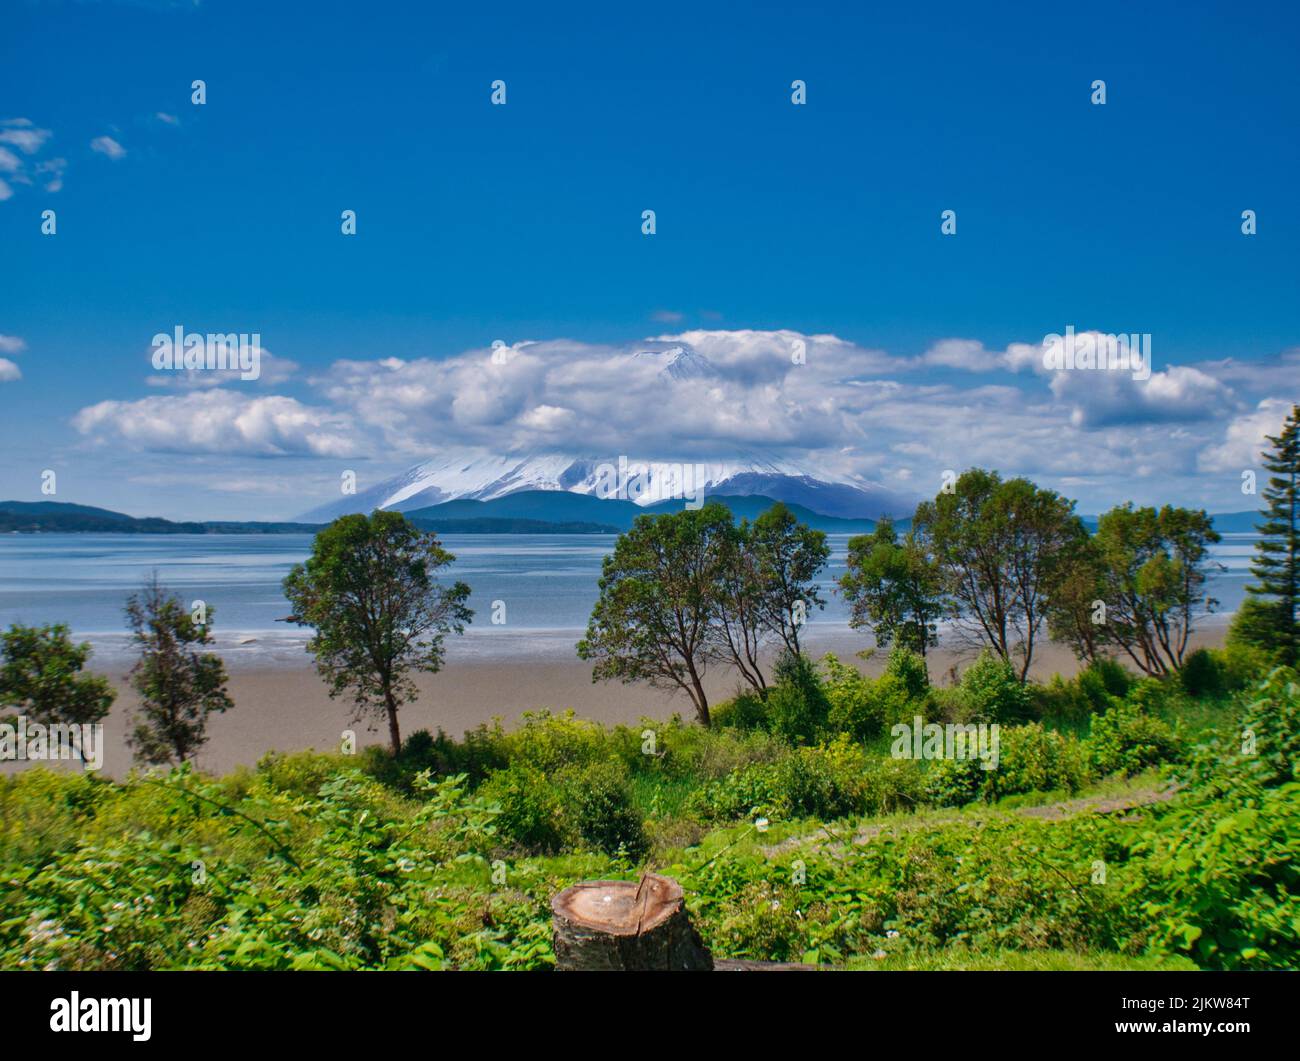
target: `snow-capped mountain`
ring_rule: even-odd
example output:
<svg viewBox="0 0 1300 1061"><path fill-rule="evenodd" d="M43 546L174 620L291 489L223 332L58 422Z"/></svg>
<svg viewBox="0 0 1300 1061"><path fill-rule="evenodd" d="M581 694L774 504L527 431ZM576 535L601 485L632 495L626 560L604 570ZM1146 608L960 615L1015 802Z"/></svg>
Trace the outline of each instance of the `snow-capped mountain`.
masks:
<svg viewBox="0 0 1300 1061"><path fill-rule="evenodd" d="M618 498L646 505L677 497L693 497L702 486L705 495L762 496L802 505L824 515L863 519L909 515L915 500L865 480L819 477L795 463L757 458L699 463L633 458L595 459L556 454L506 456L463 451L449 453L415 466L397 476L306 513L300 518L315 523L353 512L368 512L376 508L410 511L459 499L487 501L524 491L567 491L602 498ZM652 351L656 357L669 353L669 366L682 363L669 352Z"/></svg>

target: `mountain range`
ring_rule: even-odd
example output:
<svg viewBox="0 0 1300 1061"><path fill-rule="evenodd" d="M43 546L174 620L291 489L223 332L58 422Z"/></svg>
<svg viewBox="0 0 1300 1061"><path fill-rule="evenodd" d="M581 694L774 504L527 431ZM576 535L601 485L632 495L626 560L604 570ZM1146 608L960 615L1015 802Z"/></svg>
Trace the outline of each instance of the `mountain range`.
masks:
<svg viewBox="0 0 1300 1061"><path fill-rule="evenodd" d="M859 479L818 477L795 463L762 458L694 463L668 461L608 460L549 453L517 457L456 451L422 463L362 491L314 508L299 518L307 522L326 522L349 512L368 512L378 507L408 512L461 500L491 502L522 493L587 496L600 503L615 501L632 503L646 509L671 500L694 496L702 489L705 496L758 497L795 504L821 516L872 522L886 515L903 518L913 511L917 499L873 482Z"/></svg>

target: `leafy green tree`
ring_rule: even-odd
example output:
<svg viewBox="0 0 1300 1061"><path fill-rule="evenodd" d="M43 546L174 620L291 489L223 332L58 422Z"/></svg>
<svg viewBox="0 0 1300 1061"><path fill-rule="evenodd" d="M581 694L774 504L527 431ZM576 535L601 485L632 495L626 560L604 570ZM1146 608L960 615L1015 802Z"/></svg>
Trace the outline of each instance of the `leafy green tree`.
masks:
<svg viewBox="0 0 1300 1061"><path fill-rule="evenodd" d="M871 534L855 536L848 542L847 572L840 578L840 585L850 606L850 626L870 629L878 645L886 647L896 643L924 657L928 648L937 644L937 623L945 608L939 567L910 533L900 541L892 521L886 518L881 520Z"/></svg>
<svg viewBox="0 0 1300 1061"><path fill-rule="evenodd" d="M797 656L801 654L799 632L813 608L823 609L826 603L816 590L816 578L828 561L830 552L825 533L801 524L785 504L778 502L756 518L748 528L747 543L755 562L759 581L759 606L765 623L781 641L787 651Z"/></svg>
<svg viewBox="0 0 1300 1061"><path fill-rule="evenodd" d="M1206 512L1170 506L1135 508L1129 503L1112 509L1101 516L1093 542L1100 559L1099 598L1106 604L1102 635L1108 643L1118 646L1144 673L1157 677L1171 673L1181 667L1197 615L1214 610L1218 603L1204 592L1210 568L1209 546L1221 539Z"/></svg>
<svg viewBox="0 0 1300 1061"><path fill-rule="evenodd" d="M294 567L284 581L284 591L293 609L291 621L315 629L307 648L315 655L318 672L328 681L331 698L350 693L358 721L367 715L387 719L392 755L401 754L398 709L418 696L412 672L438 673L445 659L444 639L448 633L461 634L474 613L466 606L471 587L459 581L445 587L435 576L456 559L441 546L436 535L421 531L400 512L377 510L369 516L354 514L339 518L316 534L308 561Z"/></svg>
<svg viewBox="0 0 1300 1061"><path fill-rule="evenodd" d="M1108 658L1107 651L1113 643L1105 624L1105 574L1101 552L1090 535L1078 543L1067 563L1061 564L1060 577L1055 580L1048 598L1048 630L1052 639L1069 646L1079 660L1089 665Z"/></svg>
<svg viewBox="0 0 1300 1061"><path fill-rule="evenodd" d="M212 642L209 626L215 611L208 606L200 623L179 598L165 590L155 574L148 578L141 590L128 598L125 610L139 656L130 673L130 681L141 701L129 742L137 759L153 765L189 761L206 742L208 716L226 711L234 705L225 688L227 677L223 661L216 654L199 651Z"/></svg>
<svg viewBox="0 0 1300 1061"><path fill-rule="evenodd" d="M1046 616L1049 595L1087 532L1069 500L1024 478L1004 480L995 472L972 468L960 476L949 490L917 507L912 531L939 563L942 585L960 629L1014 667L1021 682L1026 679Z"/></svg>
<svg viewBox="0 0 1300 1061"><path fill-rule="evenodd" d="M30 626L14 624L0 636L0 706L15 708L23 715L41 723L94 724L106 716L115 698L114 690L105 678L82 673L92 651L89 642L73 643L67 625Z"/></svg>
<svg viewBox="0 0 1300 1061"><path fill-rule="evenodd" d="M598 595L584 639L576 646L579 657L593 662L593 681L616 679L626 684L643 681L655 687L683 691L690 699L701 724L710 724L709 706L703 680L715 640L720 591L734 539L731 512L716 502L698 509L669 514L638 516L631 529L619 537L611 554L604 559Z"/></svg>
<svg viewBox="0 0 1300 1061"><path fill-rule="evenodd" d="M717 588L715 621L709 624L708 651L711 658L735 667L745 682L762 697L768 691L760 657L764 647L772 638L758 558L750 546L751 526L744 520L739 527L730 527L724 535L722 560Z"/></svg>
<svg viewBox="0 0 1300 1061"><path fill-rule="evenodd" d="M1279 436L1266 436L1270 447L1262 462L1270 475L1262 493L1264 522L1255 526L1260 536L1255 546L1257 554L1251 565L1251 573L1259 582L1246 588L1255 606L1240 625L1239 633L1248 641L1275 654L1279 663L1294 667L1300 658L1300 454L1300 406L1293 405Z"/></svg>

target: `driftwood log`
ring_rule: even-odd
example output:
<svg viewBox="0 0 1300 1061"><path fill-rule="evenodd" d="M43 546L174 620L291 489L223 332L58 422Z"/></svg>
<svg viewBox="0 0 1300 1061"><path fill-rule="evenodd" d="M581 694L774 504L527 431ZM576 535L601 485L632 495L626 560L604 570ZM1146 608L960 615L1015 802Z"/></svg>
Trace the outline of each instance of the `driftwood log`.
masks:
<svg viewBox="0 0 1300 1061"><path fill-rule="evenodd" d="M713 959L689 919L680 885L672 879L655 874L647 874L638 881L592 881L579 883L552 897L554 952L558 971L586 971L713 970Z"/></svg>

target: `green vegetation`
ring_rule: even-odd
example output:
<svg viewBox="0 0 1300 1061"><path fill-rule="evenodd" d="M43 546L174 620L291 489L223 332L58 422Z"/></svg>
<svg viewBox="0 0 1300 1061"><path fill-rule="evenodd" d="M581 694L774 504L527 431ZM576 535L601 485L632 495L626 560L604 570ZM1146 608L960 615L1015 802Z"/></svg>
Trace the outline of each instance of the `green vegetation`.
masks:
<svg viewBox="0 0 1300 1061"><path fill-rule="evenodd" d="M436 536L422 532L400 513L377 510L370 516L350 515L339 518L315 537L310 558L294 567L284 581L284 592L293 610L292 621L315 629L307 648L316 658L318 671L329 684L330 696L351 695L358 719L368 713L386 718L393 755L401 751L398 709L417 695L410 671L437 673L444 659L443 640L448 633L461 634L473 613L466 605L471 589L461 581L445 587L436 582L436 573L450 565L455 557L441 547Z"/></svg>
<svg viewBox="0 0 1300 1061"><path fill-rule="evenodd" d="M952 719L1026 711L1015 678L983 665L984 676L937 696L900 648L886 673L874 680L829 657L813 670L787 666L766 701L720 704L712 729L674 720L608 728L569 715L529 714L516 729L482 725L459 740L413 733L396 757L375 746L361 755L279 754L218 780L183 767L109 782L92 774L31 769L0 782L0 964L8 968L541 968L551 963L548 897L579 878L628 878L650 865L681 880L706 943L720 956L893 968L1296 967L1300 962L1299 798L1300 682L1284 668L1245 688L1196 699L1175 679L1128 679L1127 695L1098 694L1113 673L1057 681L1050 697L1027 696L1032 721L1004 725L997 771L971 761L894 759L888 752L891 715ZM826 706L807 711L791 736L786 715L769 709L795 687Z"/></svg>
<svg viewBox="0 0 1300 1061"><path fill-rule="evenodd" d="M210 624L216 612L199 601L192 611L160 584L155 574L127 601L126 614L139 655L129 677L141 701L129 741L138 760L150 764L186 763L207 742L207 718L234 706L225 688L227 678L224 663L218 655L200 650L211 643Z"/></svg>
<svg viewBox="0 0 1300 1061"><path fill-rule="evenodd" d="M844 588L858 620L891 652L878 678L830 655L814 663L799 640L826 557L824 538L780 506L740 525L723 505L638 518L604 563L598 600L578 655L594 662L593 678L642 681L688 694L699 725L673 719L612 727L545 711L473 729L460 740L423 731L400 738L396 709L415 694L408 673L442 666L442 639L468 622L468 586L435 582L452 556L400 513L343 517L317 535L311 558L285 580L296 621L316 628L310 647L333 691L388 719L390 743L358 754L279 753L223 778L203 777L187 764L209 710L222 710L224 674L197 650L208 633L156 586L128 607L143 657L135 678L154 723L145 761L183 763L114 780L36 768L0 780L0 965L7 968L534 969L552 965L549 898L577 880L665 872L682 883L697 926L715 956L876 968L1300 968L1300 674L1275 662L1289 650L1276 605L1259 600L1222 649L1188 650L1194 616L1213 606L1204 593L1207 545L1217 539L1204 512L1116 507L1090 537L1068 501L1027 481L972 469L919 511L902 542L888 524L853 542ZM86 657L61 630L14 630L4 642L8 698L50 714L107 708L78 674ZM960 620L984 647L953 686L932 685L924 656L940 611ZM1074 678L1032 683L1028 668L1045 625L1071 644L1085 666ZM710 663L733 667L743 683L733 699L709 705L701 678ZM1284 599L1286 562L1265 566L1261 596ZM759 662L765 645L781 650L769 681ZM1284 483L1265 494L1275 516L1289 496Z"/></svg>

